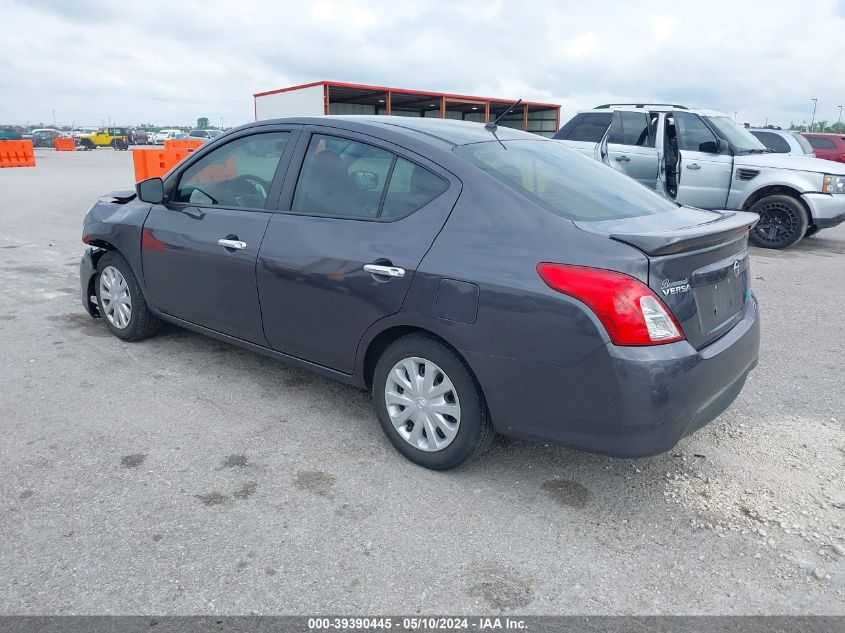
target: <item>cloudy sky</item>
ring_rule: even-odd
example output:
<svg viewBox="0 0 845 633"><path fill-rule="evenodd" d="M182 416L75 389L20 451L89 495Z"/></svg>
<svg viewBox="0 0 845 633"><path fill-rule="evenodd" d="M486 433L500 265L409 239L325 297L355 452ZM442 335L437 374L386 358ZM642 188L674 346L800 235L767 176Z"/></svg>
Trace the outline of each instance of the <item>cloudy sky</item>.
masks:
<svg viewBox="0 0 845 633"><path fill-rule="evenodd" d="M564 122L576 110L608 101L660 100L738 113L738 120L782 125L811 119L813 97L819 98L816 119L836 120L845 97L845 0L660 2L533 0L529 2L422 0L410 3L393 0L276 1L242 0L0 0L4 52L0 70L0 123L52 123L54 109L56 124L96 125L108 120L123 124L191 124L201 115L228 126L253 120L253 93L323 79L561 103Z"/></svg>

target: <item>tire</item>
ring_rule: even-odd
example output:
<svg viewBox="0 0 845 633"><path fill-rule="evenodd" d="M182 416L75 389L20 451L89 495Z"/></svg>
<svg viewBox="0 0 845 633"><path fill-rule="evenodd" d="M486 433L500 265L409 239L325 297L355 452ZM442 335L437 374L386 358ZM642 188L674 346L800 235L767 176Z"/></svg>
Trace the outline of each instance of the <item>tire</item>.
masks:
<svg viewBox="0 0 845 633"><path fill-rule="evenodd" d="M760 222L751 230L749 238L752 244L761 248L776 249L784 249L793 245L803 238L809 224L808 214L802 203L791 196L785 195L771 195L763 198L754 204L748 211L760 215Z"/></svg>
<svg viewBox="0 0 845 633"><path fill-rule="evenodd" d="M396 340L383 352L376 365L373 377L373 399L380 424L391 443L403 455L415 464L434 470L444 470L453 468L480 454L491 443L494 433L486 403L479 385L466 364L455 352L434 338L421 334L412 334ZM432 383L425 383L424 376L430 372ZM435 439L432 444L428 434L433 428ZM410 388L409 376L417 382ZM388 392L393 396L388 406ZM423 397L431 392L435 396ZM402 415L407 410L410 415ZM399 425L394 425L394 417Z"/></svg>
<svg viewBox="0 0 845 633"><path fill-rule="evenodd" d="M94 283L99 312L107 328L117 337L125 341L138 341L154 335L160 327L160 321L149 309L140 286L128 263L123 256L113 250L102 256L98 263L98 273ZM112 292L118 292L122 295L124 290L129 299L128 318L126 318L126 309L118 308L121 303L126 304L125 299L114 301L103 295L103 291L108 292L104 285L111 287Z"/></svg>
<svg viewBox="0 0 845 633"><path fill-rule="evenodd" d="M817 225L813 224L811 224L807 229L807 230L804 235L804 238L812 237L813 235L817 234L819 230L822 230Z"/></svg>

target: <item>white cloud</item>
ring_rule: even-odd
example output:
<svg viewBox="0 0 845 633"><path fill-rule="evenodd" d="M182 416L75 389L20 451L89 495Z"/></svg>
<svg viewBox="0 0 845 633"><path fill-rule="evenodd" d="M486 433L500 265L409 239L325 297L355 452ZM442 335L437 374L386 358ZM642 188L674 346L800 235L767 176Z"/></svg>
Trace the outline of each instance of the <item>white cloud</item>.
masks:
<svg viewBox="0 0 845 633"><path fill-rule="evenodd" d="M191 124L200 115L233 124L252 120L253 92L324 79L563 103L564 122L575 110L608 101L660 100L739 113L739 120L787 125L810 117L812 96L819 99L817 119L836 119L839 104L845 103L845 84L834 70L845 56L845 13L842 0L806 0L797 14L794 2L713 0L705 5L664 0L608 0L598 5L574 0L538 0L524 4L451 0L399 3L394 0L282 0L271 4L260 0L124 0L118 3L107 0L0 0L5 53L0 79L0 123L50 122L55 107L57 123L97 124L108 119L123 123Z"/></svg>

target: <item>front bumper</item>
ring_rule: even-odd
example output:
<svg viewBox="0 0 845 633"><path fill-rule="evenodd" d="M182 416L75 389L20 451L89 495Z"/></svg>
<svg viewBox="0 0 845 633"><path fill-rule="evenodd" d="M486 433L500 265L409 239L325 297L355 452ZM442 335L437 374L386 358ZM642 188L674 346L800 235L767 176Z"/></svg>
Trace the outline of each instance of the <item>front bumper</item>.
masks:
<svg viewBox="0 0 845 633"><path fill-rule="evenodd" d="M811 223L821 228L831 228L840 224L845 221L845 195L841 194L810 193L806 193L801 196L811 212Z"/></svg>
<svg viewBox="0 0 845 633"><path fill-rule="evenodd" d="M758 363L760 332L757 300L750 295L742 320L724 336L701 350L696 350L686 341L650 347L620 347L609 344L573 367L563 368L474 354L467 357L484 389L493 422L498 431L507 435L559 442L590 451L624 457L646 457L670 450L683 438L719 416L739 395L749 373Z"/></svg>
<svg viewBox="0 0 845 633"><path fill-rule="evenodd" d="M80 263L80 280L83 306L91 317L96 318L100 317L99 309L96 303L91 301L91 296L94 295L94 283L97 272L95 258L95 248L89 248L85 250Z"/></svg>

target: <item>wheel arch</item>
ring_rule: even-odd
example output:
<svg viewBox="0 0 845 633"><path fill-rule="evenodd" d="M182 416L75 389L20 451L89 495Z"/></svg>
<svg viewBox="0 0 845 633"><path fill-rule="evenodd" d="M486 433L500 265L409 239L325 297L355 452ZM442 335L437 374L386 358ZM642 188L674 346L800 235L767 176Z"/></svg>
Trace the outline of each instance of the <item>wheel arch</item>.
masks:
<svg viewBox="0 0 845 633"><path fill-rule="evenodd" d="M807 214L810 223L812 223L812 216L810 210L802 198L802 193L796 188L788 185L779 184L764 186L750 194L742 204L742 211L748 211L755 204L764 198L773 195L785 195L795 199L804 209Z"/></svg>
<svg viewBox="0 0 845 633"><path fill-rule="evenodd" d="M361 380L367 389L372 389L373 376L378 359L387 347L397 340L411 334L421 334L433 338L451 350L465 364L473 378L478 385L483 397L483 388L476 374L467 358L461 352L442 332L438 332L439 328L434 328L424 323L394 322L385 324L375 332L369 332L365 335L366 343L362 346L364 350L361 355L360 366L360 374Z"/></svg>

